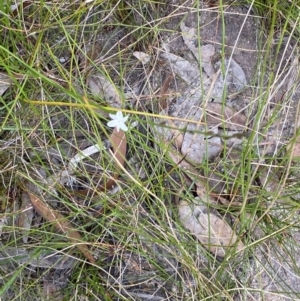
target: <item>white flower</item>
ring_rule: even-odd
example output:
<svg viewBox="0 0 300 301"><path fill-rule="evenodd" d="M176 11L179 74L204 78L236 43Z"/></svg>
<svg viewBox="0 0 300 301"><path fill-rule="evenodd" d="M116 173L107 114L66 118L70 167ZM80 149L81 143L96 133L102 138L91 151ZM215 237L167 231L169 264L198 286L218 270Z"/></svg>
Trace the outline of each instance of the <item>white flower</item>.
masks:
<svg viewBox="0 0 300 301"><path fill-rule="evenodd" d="M111 127L116 127L118 132L119 132L120 129L127 132L128 128L125 124L129 116L128 115L123 117L123 113L120 111L119 111L115 114L109 114L109 115L112 120L107 123L108 126Z"/></svg>

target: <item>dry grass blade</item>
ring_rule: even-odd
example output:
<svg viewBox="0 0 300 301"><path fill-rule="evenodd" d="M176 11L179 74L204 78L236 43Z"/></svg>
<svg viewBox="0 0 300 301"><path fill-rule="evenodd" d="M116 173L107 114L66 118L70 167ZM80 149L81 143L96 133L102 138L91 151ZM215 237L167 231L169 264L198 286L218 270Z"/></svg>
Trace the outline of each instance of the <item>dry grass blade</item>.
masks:
<svg viewBox="0 0 300 301"><path fill-rule="evenodd" d="M74 228L66 219L65 217L56 211L47 204L45 203L39 198L33 194L29 193L30 199L33 206L38 213L45 219L50 222L54 225L55 229L63 233L69 238L71 242L76 243L77 247L80 251L91 263L96 264L96 262L87 245L82 243L83 240L80 234Z"/></svg>

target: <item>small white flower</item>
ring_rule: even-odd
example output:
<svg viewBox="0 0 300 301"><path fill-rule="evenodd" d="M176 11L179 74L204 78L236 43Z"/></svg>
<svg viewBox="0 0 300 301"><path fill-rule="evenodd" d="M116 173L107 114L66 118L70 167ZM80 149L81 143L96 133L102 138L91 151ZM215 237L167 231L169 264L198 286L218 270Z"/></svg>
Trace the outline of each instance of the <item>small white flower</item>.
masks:
<svg viewBox="0 0 300 301"><path fill-rule="evenodd" d="M116 127L118 132L119 132L120 129L127 132L128 128L125 124L129 116L128 115L123 117L123 113L120 111L119 111L115 114L109 114L109 115L112 120L107 123L108 126L111 127Z"/></svg>

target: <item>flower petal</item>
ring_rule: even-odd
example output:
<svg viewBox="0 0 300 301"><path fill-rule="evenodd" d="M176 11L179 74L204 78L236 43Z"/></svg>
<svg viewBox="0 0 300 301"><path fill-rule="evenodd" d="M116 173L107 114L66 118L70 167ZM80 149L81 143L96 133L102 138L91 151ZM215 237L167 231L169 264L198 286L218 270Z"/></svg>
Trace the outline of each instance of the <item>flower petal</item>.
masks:
<svg viewBox="0 0 300 301"><path fill-rule="evenodd" d="M127 115L123 117L123 121L124 123L128 120L129 116L130 115Z"/></svg>
<svg viewBox="0 0 300 301"><path fill-rule="evenodd" d="M123 115L122 111L117 111L116 116L119 120L123 119Z"/></svg>
<svg viewBox="0 0 300 301"><path fill-rule="evenodd" d="M112 127L113 127L117 126L118 122L116 120L112 120L108 122L107 125L107 126Z"/></svg>
<svg viewBox="0 0 300 301"><path fill-rule="evenodd" d="M125 133L128 129L128 127L124 124L126 123L123 123L119 125L119 128L123 130Z"/></svg>
<svg viewBox="0 0 300 301"><path fill-rule="evenodd" d="M111 119L115 120L116 118L117 120L117 115L116 114L112 114L110 113L109 115Z"/></svg>

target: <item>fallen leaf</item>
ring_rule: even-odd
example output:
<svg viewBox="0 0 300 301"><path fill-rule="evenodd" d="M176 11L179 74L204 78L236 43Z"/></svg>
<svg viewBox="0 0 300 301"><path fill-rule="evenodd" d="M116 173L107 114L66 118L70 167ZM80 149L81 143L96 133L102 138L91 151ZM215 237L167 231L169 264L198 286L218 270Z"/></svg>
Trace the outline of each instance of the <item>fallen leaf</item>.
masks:
<svg viewBox="0 0 300 301"><path fill-rule="evenodd" d="M64 270L73 268L76 263L76 259L75 258L62 253L61 255L56 251L49 252L46 248L45 250L37 253L35 248L31 249L26 248L26 249L18 247L12 247L4 246L0 244L0 263L1 265L11 259L14 263L18 263L20 265L25 264L35 268L44 268L49 269Z"/></svg>
<svg viewBox="0 0 300 301"><path fill-rule="evenodd" d="M208 44L206 45L201 46L200 49L194 45L198 42L199 38L195 28L191 28L187 27L183 22L180 25L182 37L185 43L190 50L198 61L208 76L211 77L216 73L213 65L211 61L211 59L215 53L213 45Z"/></svg>
<svg viewBox="0 0 300 301"><path fill-rule="evenodd" d="M97 74L89 76L87 79L87 84L89 87L92 94L105 100L109 106L117 108L121 108L121 104L122 104L121 98L118 92L118 88L108 79L103 75L101 73L97 73Z"/></svg>
<svg viewBox="0 0 300 301"><path fill-rule="evenodd" d="M150 61L150 55L143 52L135 51L134 53L133 51L133 56L135 56L141 63L145 65L146 64Z"/></svg>
<svg viewBox="0 0 300 301"><path fill-rule="evenodd" d="M292 158L297 159L299 159L300 157L300 142L296 141L292 148Z"/></svg>
<svg viewBox="0 0 300 301"><path fill-rule="evenodd" d="M207 129L208 125L206 126L201 123L202 119L203 113L202 109L198 109L193 116L187 117L192 120L199 121L199 124L191 123L187 124L185 133L183 139L181 150L181 152L190 163L195 164L201 164L204 159L209 159L216 156L223 148L223 144L220 138L213 135L218 133L218 129L216 128L212 129L212 136L208 137L205 133Z"/></svg>
<svg viewBox="0 0 300 301"><path fill-rule="evenodd" d="M180 25L181 30L181 34L185 44L193 54L198 61L200 65L204 70L207 75L212 79L214 75L219 75L212 81L212 86L208 94L211 97L218 100L222 100L223 96L224 88L227 88L231 85L235 86L236 92L240 91L245 87L247 83L245 74L243 70L237 62L233 58L227 59L219 60L215 63L212 62L212 58L215 53L214 46L210 44L202 45L197 47L195 46L199 41L198 29L194 28L189 28L182 22ZM226 77L222 72L218 72L219 69L220 71L223 64L226 71Z"/></svg>
<svg viewBox="0 0 300 301"><path fill-rule="evenodd" d="M21 197L21 213L19 214L18 221L18 226L20 227L22 234L22 239L24 243L28 243L28 238L30 231L32 220L34 215L33 210L33 208L31 204L30 198L27 192L23 191Z"/></svg>
<svg viewBox="0 0 300 301"><path fill-rule="evenodd" d="M113 132L110 138L110 140L113 150L113 154L116 161L115 167L117 171L121 171L120 165L124 166L125 159L127 146L127 141L126 137L125 132L121 130L118 133L117 128L114 128ZM104 189L105 190L110 189L115 182L118 178L119 177L119 173L115 173L112 179L111 179L105 184Z"/></svg>
<svg viewBox="0 0 300 301"><path fill-rule="evenodd" d="M13 80L7 75L3 73L0 73L0 96L4 94L6 90L10 87L13 82Z"/></svg>
<svg viewBox="0 0 300 301"><path fill-rule="evenodd" d="M117 170L120 170L119 164L122 166L124 165L126 152L127 146L127 141L126 137L125 132L121 130L120 129L119 133L115 127L110 138L110 140L114 153L115 156L118 162L118 164L115 165Z"/></svg>
<svg viewBox="0 0 300 301"><path fill-rule="evenodd" d="M193 124L188 124L187 128L187 132L185 133L181 149L182 153L188 161L192 163L197 165L202 163L204 159L210 159L218 155L223 148L223 144L220 137L208 137L203 134L195 132L201 130L202 132L206 129L197 127L197 125Z"/></svg>
<svg viewBox="0 0 300 301"><path fill-rule="evenodd" d="M159 95L159 111L165 110L168 106L167 99L167 92L169 88L170 83L171 83L174 78L172 74L170 74L165 80L160 90Z"/></svg>
<svg viewBox="0 0 300 301"><path fill-rule="evenodd" d="M246 128L247 119L246 116L230 107L229 106L225 106L219 103L208 102L205 109L206 114L202 121L206 122L208 126L217 126L226 129L238 131L244 131Z"/></svg>
<svg viewBox="0 0 300 301"><path fill-rule="evenodd" d="M181 57L173 54L167 51L160 54L161 59L165 60L170 66L171 71L174 76L176 75L186 83L188 87L185 91L181 92L179 97L177 97L176 104L176 110L171 114L174 116L183 118L187 118L192 108L198 108L202 101L202 97L203 91L205 91L209 88L210 84L210 80L205 73L201 73L197 65L195 66L188 61Z"/></svg>
<svg viewBox="0 0 300 301"><path fill-rule="evenodd" d="M220 217L216 213L212 213L205 205L193 204L189 204L187 201L181 200L179 204L179 214L180 220L186 229L188 229L204 246L206 248L211 252L217 256L224 257L227 252L241 252L244 248L244 244L240 241L238 241L238 238L229 225Z"/></svg>
<svg viewBox="0 0 300 301"><path fill-rule="evenodd" d="M237 62L233 59L231 59L230 62L230 66L232 79L232 83L235 87L237 91L241 91L246 85L247 83L246 76L243 70ZM225 61L225 64L228 63L228 61Z"/></svg>
<svg viewBox="0 0 300 301"><path fill-rule="evenodd" d="M114 158L116 159L115 167L117 172L106 182L102 185L97 187L97 190L102 192L111 189L112 187L115 183L119 176L120 165L123 166L125 161L126 152L127 146L127 141L125 133L121 129L118 133L117 128L114 128L114 129L109 139L112 145ZM84 190L79 190L75 192L78 194L85 195L86 197L89 193L91 189L86 189Z"/></svg>
<svg viewBox="0 0 300 301"><path fill-rule="evenodd" d="M181 150L184 139L184 133L183 133L177 129L176 130L176 125L174 124L172 120L167 120L171 130L172 136L172 142L175 147L180 150Z"/></svg>
<svg viewBox="0 0 300 301"><path fill-rule="evenodd" d="M176 55L169 52L164 52L160 54L161 58L164 59L169 62L173 72L179 76L181 78L188 84L196 83L199 82L200 77L201 75L199 69L195 67L188 61L181 57ZM207 78L204 73L204 75L202 75L204 83Z"/></svg>
<svg viewBox="0 0 300 301"><path fill-rule="evenodd" d="M45 279L43 279L43 292L42 292L44 300L60 301L64 299L63 294L62 296L61 288L53 281L49 281Z"/></svg>
<svg viewBox="0 0 300 301"><path fill-rule="evenodd" d="M35 195L28 191L30 198L32 204L36 211L46 220L53 224L56 230L64 234L69 238L71 242L75 243L77 247L81 252L91 263L96 264L96 262L88 247L83 241L82 237L74 227L68 222L66 218L48 205Z"/></svg>

